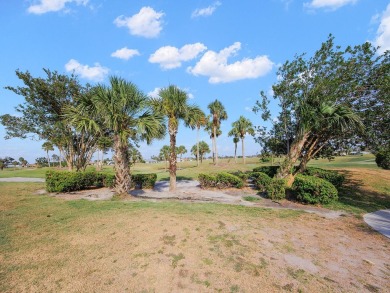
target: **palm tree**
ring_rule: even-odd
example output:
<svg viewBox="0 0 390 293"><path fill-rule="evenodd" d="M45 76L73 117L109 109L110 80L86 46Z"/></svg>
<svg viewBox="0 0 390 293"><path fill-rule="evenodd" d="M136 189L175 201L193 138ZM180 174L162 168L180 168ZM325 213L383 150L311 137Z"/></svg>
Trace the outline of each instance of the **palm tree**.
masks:
<svg viewBox="0 0 390 293"><path fill-rule="evenodd" d="M166 145L164 145L160 150L159 157L163 160L165 161L165 171L167 171L167 162L169 161L170 151L170 146Z"/></svg>
<svg viewBox="0 0 390 293"><path fill-rule="evenodd" d="M204 155L210 152L210 150L209 146L206 142L202 141L201 141L195 145L191 148L191 153L195 156L196 156L198 160L200 159L201 164L203 161ZM199 156L201 157L198 157Z"/></svg>
<svg viewBox="0 0 390 293"><path fill-rule="evenodd" d="M208 119L205 114L202 110L198 109L198 111L196 111L192 112L190 117L189 118L187 127L188 126L192 128L192 129L196 128L197 130L197 151L196 155L197 159L197 166L199 166L199 132L201 127L205 127L207 124Z"/></svg>
<svg viewBox="0 0 390 293"><path fill-rule="evenodd" d="M170 138L170 158L169 162L170 184L169 191L176 191L176 172L177 168L176 145L176 137L178 132L178 128L180 120L185 121L187 125L193 112L199 111L199 107L188 104L188 96L186 92L171 84L169 87L161 89L159 93L159 98L153 99L152 103L155 110L168 118L168 131Z"/></svg>
<svg viewBox="0 0 390 293"><path fill-rule="evenodd" d="M235 146L234 159L235 157L235 163L237 163L237 145L240 139L238 136L239 135L235 135L233 138L233 142Z"/></svg>
<svg viewBox="0 0 390 293"><path fill-rule="evenodd" d="M213 164L215 161L215 143L216 139L214 139L214 131L213 122L212 120L207 120L206 127L205 125L205 129L209 134L211 136L209 136L212 141L212 154ZM222 132L219 126L218 128L217 126L216 135L215 137L218 138L222 133ZM211 116L208 116L208 119L210 119Z"/></svg>
<svg viewBox="0 0 390 293"><path fill-rule="evenodd" d="M42 147L45 152L46 150L47 155L48 165L50 168L50 162L49 151L54 151L54 148L52 143L48 141L47 141L42 144Z"/></svg>
<svg viewBox="0 0 390 293"><path fill-rule="evenodd" d="M243 164L245 164L245 149L244 140L247 133L251 135L254 135L254 131L253 126L250 120L242 116L240 116L238 120L232 123L232 130L229 132L229 136L236 136L240 138L242 143L242 152Z"/></svg>
<svg viewBox="0 0 390 293"><path fill-rule="evenodd" d="M217 128L219 128L222 120L226 120L228 117L224 107L220 101L216 100L215 101L209 104L208 107L212 116L213 131L214 155L215 153L214 164L215 166L218 162L218 156L216 139L217 135Z"/></svg>
<svg viewBox="0 0 390 293"><path fill-rule="evenodd" d="M180 161L182 161L182 155L188 152L187 151L187 150L184 145L180 145L182 146L177 147L177 155L181 156L180 157Z"/></svg>
<svg viewBox="0 0 390 293"><path fill-rule="evenodd" d="M128 151L130 145L129 140L136 141L145 140L149 144L153 138L163 138L165 130L164 120L162 116L153 112L150 106L148 97L139 90L136 85L121 78L114 76L110 78L110 87L100 84L95 89L93 95L87 96L80 104L76 110L69 115L73 117L74 124L89 128L102 135L108 131L113 136L113 143L112 147L114 152L113 156L115 172L115 190L117 194L126 194L130 191L131 185L130 167Z"/></svg>

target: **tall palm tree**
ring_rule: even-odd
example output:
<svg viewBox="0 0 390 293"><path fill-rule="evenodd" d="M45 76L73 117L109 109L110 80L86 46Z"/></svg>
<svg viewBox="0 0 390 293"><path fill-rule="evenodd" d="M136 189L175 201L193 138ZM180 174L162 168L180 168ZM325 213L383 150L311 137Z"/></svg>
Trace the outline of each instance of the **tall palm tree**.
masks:
<svg viewBox="0 0 390 293"><path fill-rule="evenodd" d="M208 120L205 114L202 110L198 109L197 111L193 111L189 117L188 122L188 126L192 128L192 129L196 128L197 130L197 151L196 155L197 159L197 166L199 166L199 132L201 127L205 127L207 123Z"/></svg>
<svg viewBox="0 0 390 293"><path fill-rule="evenodd" d="M169 191L176 191L176 173L177 167L176 144L176 137L178 132L178 128L180 120L185 121L187 125L193 112L199 111L199 107L188 104L188 96L186 92L173 85L171 85L166 88L161 89L159 93L159 98L152 99L153 108L158 112L165 116L168 120L168 131L170 138L170 158L169 162L170 184Z"/></svg>
<svg viewBox="0 0 390 293"><path fill-rule="evenodd" d="M50 168L50 162L49 151L54 151L54 148L52 143L48 141L47 141L42 144L42 147L45 152L46 150L47 156L48 165Z"/></svg>
<svg viewBox="0 0 390 293"><path fill-rule="evenodd" d="M233 142L235 146L234 156L235 160L235 163L237 163L237 145L240 139L238 136L239 135L235 135L233 138Z"/></svg>
<svg viewBox="0 0 390 293"><path fill-rule="evenodd" d="M150 106L148 97L139 90L136 85L121 78L114 76L110 78L110 87L100 84L95 89L93 95L87 97L83 100L75 111L67 114L73 118L73 122L83 127L87 127L96 131L96 133L100 133L109 131L113 138L113 142L115 177L115 190L117 194L126 194L130 191L131 185L130 166L128 153L129 145L129 140L136 141L145 140L149 144L153 138L163 138L165 131L165 126L163 116L152 111Z"/></svg>
<svg viewBox="0 0 390 293"><path fill-rule="evenodd" d="M220 101L216 100L215 101L209 104L208 107L212 116L213 131L213 135L214 151L215 156L214 160L214 164L215 166L218 162L218 155L216 139L217 135L217 130L220 126L220 124L222 120L226 120L228 117L224 107Z"/></svg>
<svg viewBox="0 0 390 293"><path fill-rule="evenodd" d="M245 164L245 147L244 142L246 134L248 134L253 135L254 133L252 122L248 119L242 116L240 116L238 120L232 123L232 129L229 133L230 136L236 136L240 138L241 139L242 147L242 152L243 164Z"/></svg>

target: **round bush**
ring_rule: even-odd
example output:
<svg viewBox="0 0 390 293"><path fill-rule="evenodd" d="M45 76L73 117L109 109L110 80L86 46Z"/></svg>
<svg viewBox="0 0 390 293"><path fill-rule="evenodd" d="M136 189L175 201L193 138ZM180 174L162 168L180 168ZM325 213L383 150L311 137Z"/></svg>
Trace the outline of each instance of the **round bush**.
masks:
<svg viewBox="0 0 390 293"><path fill-rule="evenodd" d="M340 174L336 171L332 170L326 170L319 168L312 167L308 167L303 173L303 175L308 175L318 177L330 182L331 183L337 188L341 187L345 179L344 175Z"/></svg>
<svg viewBox="0 0 390 293"><path fill-rule="evenodd" d="M276 175L277 171L279 168L279 166L261 166L253 169L253 172L259 172L267 174L270 178L272 178Z"/></svg>
<svg viewBox="0 0 390 293"><path fill-rule="evenodd" d="M388 150L384 150L384 149L378 152L375 159L377 166L387 170L390 170L390 148L386 149Z"/></svg>
<svg viewBox="0 0 390 293"><path fill-rule="evenodd" d="M272 179L268 185L267 190L267 194L270 199L275 200L281 200L285 198L286 196L286 181L283 179L274 179L276 178Z"/></svg>
<svg viewBox="0 0 390 293"><path fill-rule="evenodd" d="M295 193L298 200L306 203L315 204L325 204L329 203L338 199L338 192L333 184L323 179L314 176L298 175L295 178L295 179L292 187Z"/></svg>
<svg viewBox="0 0 390 293"><path fill-rule="evenodd" d="M253 178L256 188L262 192L267 191L269 185L272 180L267 174L260 172L252 172L250 176L252 178Z"/></svg>

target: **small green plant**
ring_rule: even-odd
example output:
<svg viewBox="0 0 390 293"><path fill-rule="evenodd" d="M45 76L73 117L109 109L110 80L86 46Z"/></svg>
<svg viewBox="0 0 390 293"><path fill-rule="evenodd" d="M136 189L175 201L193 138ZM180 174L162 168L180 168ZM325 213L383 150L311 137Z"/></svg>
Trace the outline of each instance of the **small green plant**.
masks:
<svg viewBox="0 0 390 293"><path fill-rule="evenodd" d="M329 203L338 199L338 192L334 185L326 180L312 176L301 175L297 175L295 179L292 187L296 196L298 200L306 203L315 204L325 204Z"/></svg>
<svg viewBox="0 0 390 293"><path fill-rule="evenodd" d="M259 201L262 200L258 197L250 196L246 196L242 198L246 201L253 202Z"/></svg>

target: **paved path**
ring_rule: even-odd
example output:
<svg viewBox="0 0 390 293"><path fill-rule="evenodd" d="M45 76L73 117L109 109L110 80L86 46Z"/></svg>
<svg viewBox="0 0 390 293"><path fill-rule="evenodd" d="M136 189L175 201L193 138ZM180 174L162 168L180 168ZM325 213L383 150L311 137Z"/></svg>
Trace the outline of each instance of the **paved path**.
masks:
<svg viewBox="0 0 390 293"><path fill-rule="evenodd" d="M43 178L35 178L17 177L11 177L7 178L0 178L0 182L45 182L45 179Z"/></svg>
<svg viewBox="0 0 390 293"><path fill-rule="evenodd" d="M390 238L390 209L386 210L381 210L371 213L365 214L364 217L364 221L375 230L387 237Z"/></svg>

